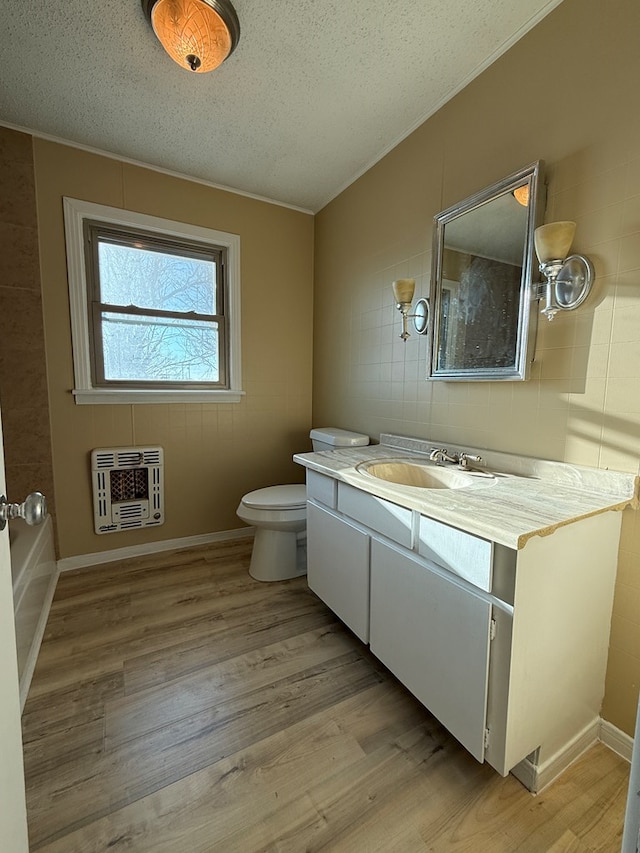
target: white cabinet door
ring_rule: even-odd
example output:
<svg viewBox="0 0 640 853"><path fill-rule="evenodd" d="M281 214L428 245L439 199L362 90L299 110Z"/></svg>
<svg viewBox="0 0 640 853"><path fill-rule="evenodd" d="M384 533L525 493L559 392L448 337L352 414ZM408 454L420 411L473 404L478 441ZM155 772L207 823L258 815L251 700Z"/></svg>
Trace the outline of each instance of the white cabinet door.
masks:
<svg viewBox="0 0 640 853"><path fill-rule="evenodd" d="M484 760L491 605L472 592L437 574L416 559L373 539L371 550L371 610L370 649L458 740L479 762Z"/></svg>
<svg viewBox="0 0 640 853"><path fill-rule="evenodd" d="M307 522L307 548L308 556L307 577L309 586L364 643L369 641L369 555L370 539L369 535L333 514L309 502Z"/></svg>

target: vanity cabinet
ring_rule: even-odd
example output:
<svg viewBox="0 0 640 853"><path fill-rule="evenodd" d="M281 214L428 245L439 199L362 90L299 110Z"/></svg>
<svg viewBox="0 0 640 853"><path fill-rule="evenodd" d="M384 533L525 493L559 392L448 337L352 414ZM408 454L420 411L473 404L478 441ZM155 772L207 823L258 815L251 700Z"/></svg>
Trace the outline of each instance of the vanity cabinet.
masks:
<svg viewBox="0 0 640 853"><path fill-rule="evenodd" d="M598 737L621 518L620 512L603 512L557 527L550 535L530 537L520 549L507 547L317 472L308 469L308 585L426 707L479 761L488 761L502 776L511 771L533 791L547 783Z"/></svg>

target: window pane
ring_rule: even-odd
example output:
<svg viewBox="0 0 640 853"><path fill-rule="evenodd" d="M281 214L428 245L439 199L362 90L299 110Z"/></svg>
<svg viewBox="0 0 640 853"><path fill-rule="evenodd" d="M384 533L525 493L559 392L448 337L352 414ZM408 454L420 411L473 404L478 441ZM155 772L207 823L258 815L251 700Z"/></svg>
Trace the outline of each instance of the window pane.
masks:
<svg viewBox="0 0 640 853"><path fill-rule="evenodd" d="M138 307L183 312L193 311L203 314L218 314L216 303L216 264L213 259L209 260L186 257L180 255L109 243L99 238L98 248L100 287L100 301L115 305L134 305Z"/></svg>
<svg viewBox="0 0 640 853"><path fill-rule="evenodd" d="M219 382L219 335L217 323L177 319L161 320L133 315L125 315L103 312L102 325L105 379L158 382Z"/></svg>

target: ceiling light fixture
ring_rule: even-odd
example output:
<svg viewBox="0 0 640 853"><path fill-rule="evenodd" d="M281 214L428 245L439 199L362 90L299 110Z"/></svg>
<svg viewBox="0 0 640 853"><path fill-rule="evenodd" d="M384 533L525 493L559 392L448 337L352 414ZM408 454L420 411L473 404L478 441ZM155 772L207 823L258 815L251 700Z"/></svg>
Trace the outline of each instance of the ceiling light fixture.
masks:
<svg viewBox="0 0 640 853"><path fill-rule="evenodd" d="M157 37L170 57L180 66L193 72L204 73L215 69L230 56L237 45L240 35L240 24L231 0L142 0L142 7Z"/></svg>
<svg viewBox="0 0 640 853"><path fill-rule="evenodd" d="M529 203L529 186L530 185L526 184L513 190L513 195L517 202L522 206L527 207Z"/></svg>

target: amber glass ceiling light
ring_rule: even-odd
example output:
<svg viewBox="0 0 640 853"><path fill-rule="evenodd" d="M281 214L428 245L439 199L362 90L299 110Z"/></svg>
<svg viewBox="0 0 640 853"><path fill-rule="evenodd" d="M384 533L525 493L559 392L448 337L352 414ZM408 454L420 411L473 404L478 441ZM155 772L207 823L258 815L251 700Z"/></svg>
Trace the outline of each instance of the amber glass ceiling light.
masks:
<svg viewBox="0 0 640 853"><path fill-rule="evenodd" d="M522 206L527 207L529 203L529 187L528 183L513 190L513 195L517 202Z"/></svg>
<svg viewBox="0 0 640 853"><path fill-rule="evenodd" d="M230 0L142 0L142 6L159 40L170 57L183 68L200 73L214 70L232 53L238 42L240 34L239 20Z"/></svg>

